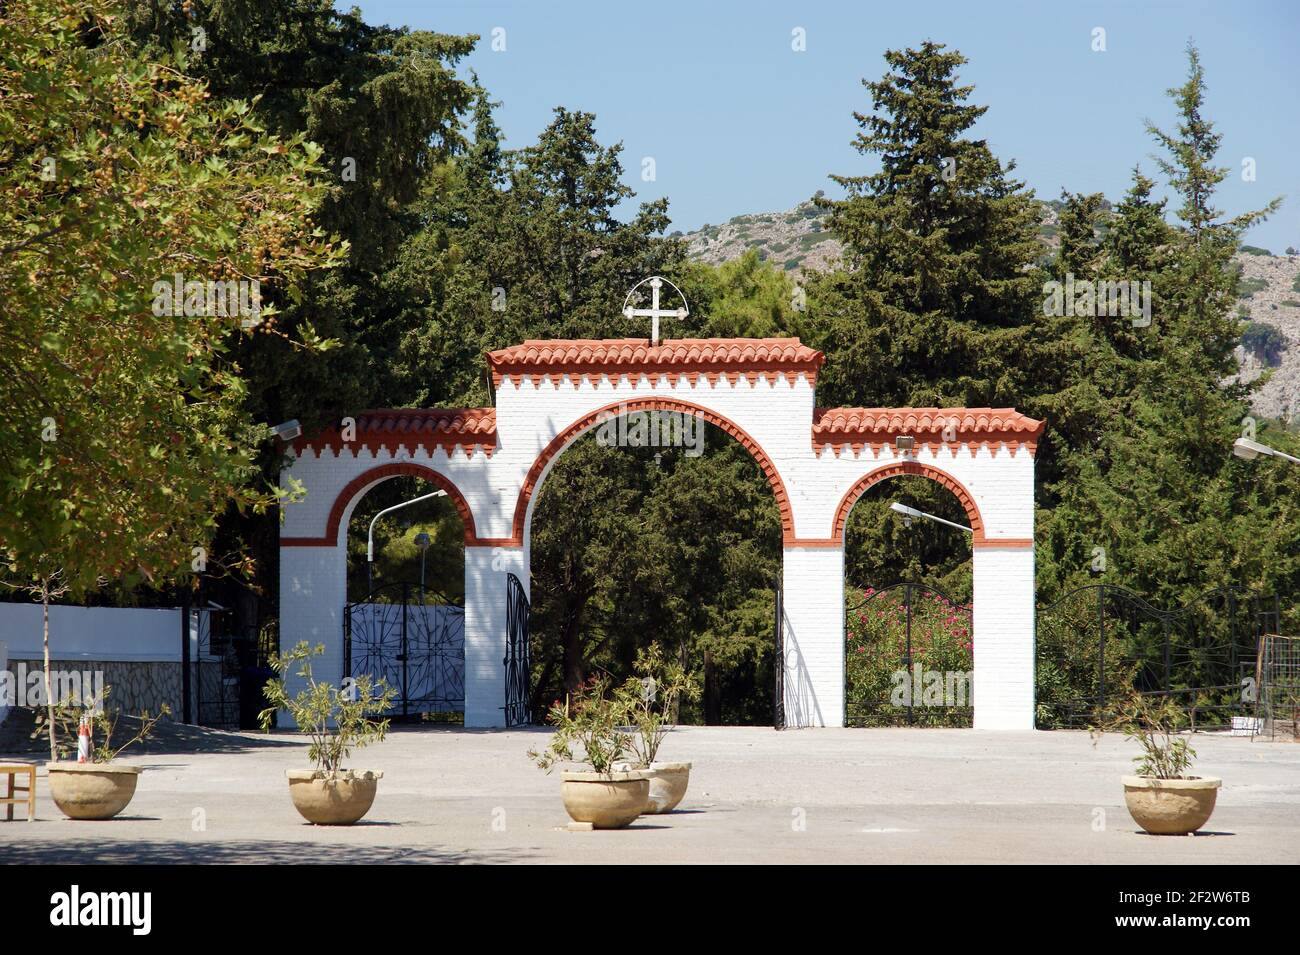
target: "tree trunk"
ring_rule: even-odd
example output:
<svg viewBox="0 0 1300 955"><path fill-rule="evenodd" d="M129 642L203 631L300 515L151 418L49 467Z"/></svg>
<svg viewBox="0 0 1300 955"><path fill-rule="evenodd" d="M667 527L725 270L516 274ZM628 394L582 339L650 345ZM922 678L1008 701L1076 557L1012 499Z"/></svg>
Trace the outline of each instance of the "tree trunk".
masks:
<svg viewBox="0 0 1300 955"><path fill-rule="evenodd" d="M41 590L43 615L43 652L44 680L47 705L48 732L50 747L50 758L52 762L57 760L56 737L56 730L54 716L55 707L52 692L51 668L49 634L50 636L49 615L50 581L47 577L42 582Z"/></svg>

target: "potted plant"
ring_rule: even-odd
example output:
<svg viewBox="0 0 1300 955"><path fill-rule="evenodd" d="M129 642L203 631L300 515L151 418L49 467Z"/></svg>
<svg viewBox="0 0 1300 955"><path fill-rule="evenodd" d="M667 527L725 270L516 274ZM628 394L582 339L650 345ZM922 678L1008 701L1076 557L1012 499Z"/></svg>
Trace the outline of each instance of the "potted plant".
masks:
<svg viewBox="0 0 1300 955"><path fill-rule="evenodd" d="M120 715L105 706L112 687L105 687L99 696L88 701L66 698L46 713L38 713L33 737L49 732L56 741L56 760L46 764L51 795L57 807L70 819L105 820L118 815L133 799L141 767L117 762L117 756L126 749L149 738L159 720L171 712L165 704L156 716L146 711L139 715L139 731L124 744L114 747L112 739Z"/></svg>
<svg viewBox="0 0 1300 955"><path fill-rule="evenodd" d="M1176 735L1186 720L1182 711L1168 696L1156 702L1136 693L1120 702L1093 732L1094 745L1103 732L1117 730L1139 745L1141 753L1133 758L1137 774L1122 777L1126 806L1135 822L1149 833L1159 835L1183 835L1196 831L1207 823L1214 809L1221 778L1188 775L1196 754L1186 739Z"/></svg>
<svg viewBox="0 0 1300 955"><path fill-rule="evenodd" d="M314 679L310 659L325 652L323 644L312 647L302 640L286 656L276 655L270 663L277 676L265 685L264 694L270 706L258 715L262 730L269 732L278 709L287 710L300 730L310 735L308 755L315 768L287 771L293 805L308 822L319 825L350 825L362 818L372 806L382 772L353 770L341 766L354 749L384 740L390 721L369 719L390 709L396 693L381 680L375 683L365 676L347 680L343 689ZM285 678L296 664L300 666L295 675L305 687L290 697Z"/></svg>
<svg viewBox="0 0 1300 955"><path fill-rule="evenodd" d="M573 821L597 829L624 828L644 811L649 793L649 772L644 770L622 770L616 766L631 750L631 736L622 729L628 715L624 702L610 691L608 678L598 676L589 681L579 692L553 704L548 712L548 719L556 727L550 742L543 751L529 751L528 756L548 773L560 762L578 762L590 766L590 770L567 770L562 772L561 794L566 810ZM574 754L575 745L580 747L580 757Z"/></svg>
<svg viewBox="0 0 1300 955"><path fill-rule="evenodd" d="M638 651L634 666L635 674L619 689L619 696L631 721L630 748L634 756L630 768L647 770L651 776L645 814L657 814L671 812L683 799L689 784L690 762L660 762L657 757L662 743L676 717L678 703L684 696L693 699L698 693L698 686L679 663L666 661L660 647L656 644Z"/></svg>

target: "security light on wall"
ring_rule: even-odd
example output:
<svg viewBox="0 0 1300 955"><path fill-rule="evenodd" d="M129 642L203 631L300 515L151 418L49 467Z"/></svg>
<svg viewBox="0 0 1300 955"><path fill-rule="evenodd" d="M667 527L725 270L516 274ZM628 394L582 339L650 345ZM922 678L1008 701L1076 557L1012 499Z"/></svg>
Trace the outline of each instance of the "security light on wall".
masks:
<svg viewBox="0 0 1300 955"><path fill-rule="evenodd" d="M297 419L292 419L275 426L271 429L274 435L280 440L287 443L301 436L302 430L300 423Z"/></svg>
<svg viewBox="0 0 1300 955"><path fill-rule="evenodd" d="M912 436L897 436L895 442L896 450L904 454L908 454L914 451L915 445L915 438Z"/></svg>

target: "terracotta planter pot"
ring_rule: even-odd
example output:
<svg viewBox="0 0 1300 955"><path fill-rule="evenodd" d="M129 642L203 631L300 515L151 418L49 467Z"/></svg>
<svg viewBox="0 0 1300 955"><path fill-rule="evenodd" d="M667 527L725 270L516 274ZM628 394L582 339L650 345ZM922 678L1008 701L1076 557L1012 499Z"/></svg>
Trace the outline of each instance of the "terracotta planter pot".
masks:
<svg viewBox="0 0 1300 955"><path fill-rule="evenodd" d="M58 808L71 819L86 820L104 820L116 816L129 804L134 795L141 767L115 763L99 763L52 762L46 764L51 795Z"/></svg>
<svg viewBox="0 0 1300 955"><path fill-rule="evenodd" d="M651 774L647 804L644 814L659 814L671 812L683 799L688 787L691 762L653 762L650 767Z"/></svg>
<svg viewBox="0 0 1300 955"><path fill-rule="evenodd" d="M1131 816L1146 832L1159 835L1183 835L1197 830L1208 821L1214 809L1221 779L1216 777L1194 777L1182 779L1162 779L1144 776L1125 776L1122 780L1125 790L1125 802Z"/></svg>
<svg viewBox="0 0 1300 955"><path fill-rule="evenodd" d="M590 823L595 829L610 829L626 827L643 813L648 800L650 784L650 770L632 770L607 773L566 771L562 773L561 793L566 811L575 822Z"/></svg>
<svg viewBox="0 0 1300 955"><path fill-rule="evenodd" d="M350 825L364 817L373 803L382 772L343 770L331 778L322 770L291 770L286 773L289 780L291 797L296 809L308 822L318 825Z"/></svg>

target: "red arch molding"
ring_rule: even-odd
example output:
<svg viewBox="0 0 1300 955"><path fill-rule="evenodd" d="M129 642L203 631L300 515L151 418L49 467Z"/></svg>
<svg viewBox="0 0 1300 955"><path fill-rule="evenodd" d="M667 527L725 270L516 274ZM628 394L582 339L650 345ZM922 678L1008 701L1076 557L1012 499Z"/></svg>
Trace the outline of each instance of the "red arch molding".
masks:
<svg viewBox="0 0 1300 955"><path fill-rule="evenodd" d="M652 397L614 402L589 413L558 434L536 458L526 477L517 502L512 528L513 546L522 546L529 502L547 465L574 436L599 423L609 415L651 410L677 412L694 415L718 427L742 444L760 466L774 493L781 517L784 546L795 546L793 517L788 495L776 467L758 442L741 427L727 418L707 408L679 400Z"/></svg>
<svg viewBox="0 0 1300 955"><path fill-rule="evenodd" d="M848 516L854 504L867 489L877 483L895 477L906 475L922 476L932 480L951 491L961 503L967 515L972 531L972 544L977 547L986 544L983 521L973 497L961 483L946 473L928 465L915 462L901 462L871 472L856 482L843 497L837 510L832 531L832 537L826 546L842 546ZM1019 542L1003 541L998 543L1004 546L1021 546Z"/></svg>
<svg viewBox="0 0 1300 955"><path fill-rule="evenodd" d="M337 546L340 523L348 505L366 486L382 479L402 475L412 475L430 481L446 492L453 501L462 519L465 545L472 546L495 542L481 540L477 537L473 515L461 492L450 479L429 467L412 462L395 462L370 469L352 480L339 492L331 508L324 536L319 538L303 537L280 537L280 547L309 546Z"/></svg>

